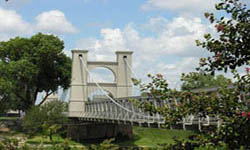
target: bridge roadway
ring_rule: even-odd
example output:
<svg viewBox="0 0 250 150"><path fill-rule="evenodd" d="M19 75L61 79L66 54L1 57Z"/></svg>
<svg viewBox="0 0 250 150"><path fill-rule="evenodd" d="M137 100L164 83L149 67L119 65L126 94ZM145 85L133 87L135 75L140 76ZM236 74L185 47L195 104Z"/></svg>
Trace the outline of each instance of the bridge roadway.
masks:
<svg viewBox="0 0 250 150"><path fill-rule="evenodd" d="M165 106L164 101L157 101L152 98L146 97L128 97L126 98L118 98L114 100L119 104L116 104L108 99L95 101L89 101L85 103L85 111L81 112L81 116L80 120L91 122L102 122L106 123L125 124L129 124L137 126L156 127L161 127L164 125L165 121L164 117L157 113L153 113L147 112L142 109L138 107L138 103L141 104L145 102L149 102L157 107ZM199 129L203 126L217 125L218 126L221 124L219 119L210 117L200 118L190 115L177 123L185 130L187 126L198 125Z"/></svg>

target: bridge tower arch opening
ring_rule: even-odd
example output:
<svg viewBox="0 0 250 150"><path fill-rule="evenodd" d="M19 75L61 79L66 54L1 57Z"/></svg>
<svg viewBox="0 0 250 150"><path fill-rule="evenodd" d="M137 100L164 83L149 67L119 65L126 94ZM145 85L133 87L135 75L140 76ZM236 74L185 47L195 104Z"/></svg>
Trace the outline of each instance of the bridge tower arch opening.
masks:
<svg viewBox="0 0 250 150"><path fill-rule="evenodd" d="M129 70L127 65L132 66L132 53L134 52L128 51L116 51L116 62L106 61L88 61L88 51L84 50L72 50L72 72L71 87L70 96L69 113L69 117L82 117L85 111L85 104L88 100L88 96L92 93L91 89L96 88L96 84L92 82L89 82L89 75L87 69L92 70L100 67L109 69L114 75L115 79L113 83L97 83L105 90L112 94L113 98L130 97L132 94L131 70ZM80 59L81 56L82 62Z"/></svg>
<svg viewBox="0 0 250 150"><path fill-rule="evenodd" d="M94 78L96 82L101 83L114 83L116 82L116 78L115 73L112 69L105 67L97 67L90 70L91 75L88 75L88 82L93 82L93 80Z"/></svg>

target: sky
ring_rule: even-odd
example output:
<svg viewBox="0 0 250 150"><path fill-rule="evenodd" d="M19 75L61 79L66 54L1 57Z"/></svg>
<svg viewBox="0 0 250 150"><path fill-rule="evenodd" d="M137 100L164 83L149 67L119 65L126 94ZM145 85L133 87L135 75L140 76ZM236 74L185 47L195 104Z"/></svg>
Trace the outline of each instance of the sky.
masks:
<svg viewBox="0 0 250 150"><path fill-rule="evenodd" d="M6 41L16 36L29 37L39 32L51 34L55 34L65 42L65 52L68 56L72 56L70 50L77 49L89 50L88 59L94 61L115 61L115 51L133 51L133 67L138 77L144 80L148 80L146 74L154 74L161 73L169 81L170 87L178 87L180 84L180 79L181 73L187 73L195 70L201 57L205 57L209 55L207 51L195 45L195 40L199 39L202 40L204 34L208 32L216 34L215 28L204 17L204 12L216 12L214 8L214 4L217 0L10 0L7 2L0 0L0 41Z"/></svg>

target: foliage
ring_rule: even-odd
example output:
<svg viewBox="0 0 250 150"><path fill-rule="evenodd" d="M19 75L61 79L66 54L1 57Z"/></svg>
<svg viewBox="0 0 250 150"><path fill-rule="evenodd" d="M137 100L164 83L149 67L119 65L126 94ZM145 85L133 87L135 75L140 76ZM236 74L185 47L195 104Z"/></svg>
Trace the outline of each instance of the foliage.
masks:
<svg viewBox="0 0 250 150"><path fill-rule="evenodd" d="M223 11L227 13L230 17L230 18L222 16L220 19L217 19L213 13L205 13L205 17L212 23L214 23L218 33L219 37L214 39L210 33L204 35L205 41L201 42L197 40L197 45L207 49L209 52L213 53L213 57L202 58L200 62L201 67L205 67L205 71L209 71L213 73L216 70L223 70L226 72L228 68L233 69L245 65L249 65L250 55L250 10L246 4L242 4L239 0L221 0L221 2L217 4L215 8L219 11Z"/></svg>
<svg viewBox="0 0 250 150"><path fill-rule="evenodd" d="M219 4L215 5L217 10L222 10L231 15L230 19L222 17L218 20L213 13L205 13L205 16L209 19L211 23L214 23L219 35L218 39L212 38L211 34L204 35L205 39L205 42L196 41L197 45L201 46L214 54L214 57L202 58L198 70L210 71L213 75L216 70L224 70L226 73L229 68L234 75L236 82L229 86L225 84L219 87L218 90L211 92L204 92L178 91L169 89L166 81L159 74L155 77L150 75L152 82L148 84L141 84L139 81L134 82L140 86L143 92L148 92L157 101L164 101L160 107L155 107L152 102L146 102L141 106L146 110L154 113L157 112L164 116L168 127L182 121L182 119L190 115L196 116L200 118L208 116L216 118L222 123L218 128L212 128L206 132L202 132L199 134L190 138L190 141L183 141L177 140L175 144L166 146L165 149L250 149L249 137L250 133L250 93L250 68L246 66L246 74L240 76L235 70L238 67L245 65L249 65L250 55L250 11L247 6L239 2L239 0L222 0ZM199 78L199 74L191 73L187 75L183 75L184 81L191 83L196 83ZM196 84L187 85L187 89L196 87Z"/></svg>
<svg viewBox="0 0 250 150"><path fill-rule="evenodd" d="M118 146L112 143L115 139L109 139L105 140L101 143L98 145L90 145L88 149L91 150L117 150L120 148Z"/></svg>
<svg viewBox="0 0 250 150"><path fill-rule="evenodd" d="M12 87L10 82L6 81L4 78L0 77L0 113L7 113L5 112L9 110L8 109L16 108L15 107L15 101L13 93L11 91Z"/></svg>
<svg viewBox="0 0 250 150"><path fill-rule="evenodd" d="M42 133L50 137L51 141L52 139L52 135L58 132L58 130L62 128L62 127L67 121L67 117L62 113L66 110L65 105L63 102L59 101L52 101L44 104L39 107L37 106L33 106L29 111L28 109L26 116L24 117L23 124L24 129L26 130L29 135L34 135L40 133Z"/></svg>
<svg viewBox="0 0 250 150"><path fill-rule="evenodd" d="M16 109L24 110L28 109L35 104L38 92L46 92L47 94L44 99L53 92L57 90L58 86L60 86L64 88L68 88L70 83L71 69L71 59L66 56L63 52L64 44L59 38L53 35L48 35L39 33L29 38L23 38L17 37L6 42L0 42L0 88L1 102L4 102Z"/></svg>
<svg viewBox="0 0 250 150"><path fill-rule="evenodd" d="M73 147L70 145L68 140L64 140L64 142L59 144L55 143L51 145L45 145L42 143L40 143L40 145L33 147L35 146L24 144L25 145L20 145L19 143L20 141L16 139L12 138L5 138L4 141L0 142L0 149L3 150L70 150L77 149L77 150L81 149L85 149L85 147ZM116 145L111 143L115 140L113 139L108 139L106 140L105 140L101 143L98 145L91 145L86 149L91 150L117 150L120 148Z"/></svg>
<svg viewBox="0 0 250 150"><path fill-rule="evenodd" d="M161 75L153 76L149 76L152 80L152 82L147 84L140 84L143 92L148 91L151 95L157 101L163 101L165 105L162 105L157 107L149 101L141 103L141 107L145 110L154 113L158 112L165 117L167 128L177 124L178 122L182 122L183 118L192 115L202 118L208 116L216 118L219 118L222 124L218 129L214 128L210 129L210 131L192 137L191 141L198 141L200 144L189 142L179 142L180 145L186 146L186 144L194 148L215 147L223 147L223 145L231 149L238 149L242 147L246 148L250 148L249 138L250 132L250 107L249 103L250 97L249 93L250 89L249 82L250 84L250 75L249 73L243 76L239 76L236 72L234 77L238 80L234 84L233 88L225 85L221 87L216 91L211 93L204 92L200 92L196 93L188 91L177 91L169 89L167 82ZM178 145L178 141L176 145L171 145L174 147Z"/></svg>
<svg viewBox="0 0 250 150"><path fill-rule="evenodd" d="M206 74L199 72L191 72L187 74L184 74L183 72L181 79L182 83L181 88L183 90L189 90L201 88L216 87L220 87L226 85L232 84L232 83L231 79L228 79L223 76L224 75L219 75L215 76L210 74Z"/></svg>
<svg viewBox="0 0 250 150"><path fill-rule="evenodd" d="M40 145L36 145L24 144L20 144L20 140L13 138L6 138L1 142L0 143L0 149L3 150L71 150L75 149L69 143L69 142L66 138L63 143L58 143L60 144L55 143L51 145L45 145L42 143L38 144ZM76 149L81 149L79 148L75 148ZM85 149L84 147L81 148Z"/></svg>
<svg viewBox="0 0 250 150"><path fill-rule="evenodd" d="M3 150L18 150L18 140L14 138L13 139L5 138L4 139L1 143L0 141L0 149Z"/></svg>
<svg viewBox="0 0 250 150"><path fill-rule="evenodd" d="M182 116L182 114L179 114L179 109L172 109L173 105L175 105L175 95L177 91L171 90L172 89L168 88L168 84L166 80L164 79L162 75L158 74L156 75L158 76L153 76L149 74L148 77L151 78L152 81L150 83L146 84L143 84L139 81L135 82L134 81L135 85L139 85L141 89L141 92L145 93L149 93L147 95L154 98L154 100L159 102L162 101L168 105L162 105L158 107L157 107L152 103L150 101L146 101L142 103L138 103L138 106L142 108L146 111L148 111L152 113L157 113L157 112L165 117L167 127L171 127L171 126L176 124Z"/></svg>
<svg viewBox="0 0 250 150"><path fill-rule="evenodd" d="M216 19L214 13L205 13L205 17L209 19L211 23L216 22L215 26L219 35L219 39L212 38L211 34L204 35L206 41L202 42L196 41L198 46L201 46L214 54L213 58L202 58L200 62L201 69L205 68L205 70L214 73L215 70L224 70L226 73L229 68L234 73L234 77L237 81L234 85L233 89L223 88L218 92L222 95L221 99L226 105L222 106L218 104L219 114L224 123L219 129L207 135L202 142L204 146L216 146L222 143L226 145L228 149L250 149L249 139L250 129L248 125L250 121L250 108L249 101L250 97L249 93L250 89L250 73L249 75L250 68L246 66L246 74L241 76L233 70L244 65L250 65L250 42L249 44L250 36L250 8L243 4L238 0L221 0L221 2L216 5L216 10L223 11L230 15L230 19L223 17Z"/></svg>
<svg viewBox="0 0 250 150"><path fill-rule="evenodd" d="M161 149L168 150L178 150L176 149L181 150L228 150L228 148L225 143L220 143L219 145L215 146L211 145L201 146L199 145L201 144L196 141L187 141L176 139L175 140L176 144L161 144Z"/></svg>
<svg viewBox="0 0 250 150"><path fill-rule="evenodd" d="M68 140L67 139L65 140L64 141L62 144L53 144L52 147L51 147L48 149L55 150L69 150L73 149L71 148Z"/></svg>
<svg viewBox="0 0 250 150"><path fill-rule="evenodd" d="M53 139L52 138L53 134L56 134L59 129L63 127L61 126L63 125L57 124L44 123L42 126L43 132L46 136L47 134L52 142Z"/></svg>
<svg viewBox="0 0 250 150"><path fill-rule="evenodd" d="M0 117L0 121L6 121L19 120L21 118L17 117Z"/></svg>

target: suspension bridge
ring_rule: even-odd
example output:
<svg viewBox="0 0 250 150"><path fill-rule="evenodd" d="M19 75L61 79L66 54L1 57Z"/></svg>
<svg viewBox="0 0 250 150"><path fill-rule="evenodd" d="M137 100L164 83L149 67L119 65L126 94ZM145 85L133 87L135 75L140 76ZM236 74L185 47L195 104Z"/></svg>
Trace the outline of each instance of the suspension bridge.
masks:
<svg viewBox="0 0 250 150"><path fill-rule="evenodd" d="M151 127L161 127L161 125L165 123L164 117L157 113L149 113L140 108L133 102L130 100L135 100L142 104L144 101L150 102L157 107L167 105L162 101L157 101L152 98L147 97L135 96L132 95L133 91L132 75L137 77L132 68L132 56L133 52L127 51L116 51L116 62L98 61L88 61L88 56L87 58L88 51L82 50L72 50L72 77L70 95L69 114L67 115L71 118L76 118L83 121L108 123L137 125ZM200 130L202 126L216 125L220 125L219 119L207 117L203 118L198 118L192 115L185 118L179 122L185 130L187 126L197 124ZM91 73L91 70L98 67L103 67L109 69L115 75L115 83L99 83ZM96 90L101 91L102 97L100 93L91 99L89 96Z"/></svg>

